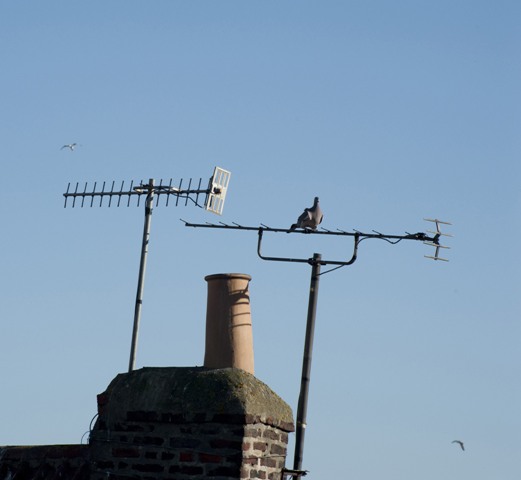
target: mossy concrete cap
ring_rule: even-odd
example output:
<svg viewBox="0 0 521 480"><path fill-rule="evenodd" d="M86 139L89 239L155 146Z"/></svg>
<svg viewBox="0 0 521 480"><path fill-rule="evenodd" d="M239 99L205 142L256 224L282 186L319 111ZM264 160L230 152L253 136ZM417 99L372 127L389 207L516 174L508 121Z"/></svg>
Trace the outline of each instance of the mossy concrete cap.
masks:
<svg viewBox="0 0 521 480"><path fill-rule="evenodd" d="M236 368L211 369L203 367L146 367L127 373L118 375L99 398L100 416L108 425L127 421L129 412L147 412L150 419L159 421L166 416L176 417L185 421L197 421L213 422L217 418L242 418L245 423L259 422L273 425L288 431L294 431L292 408L265 384L249 373Z"/></svg>

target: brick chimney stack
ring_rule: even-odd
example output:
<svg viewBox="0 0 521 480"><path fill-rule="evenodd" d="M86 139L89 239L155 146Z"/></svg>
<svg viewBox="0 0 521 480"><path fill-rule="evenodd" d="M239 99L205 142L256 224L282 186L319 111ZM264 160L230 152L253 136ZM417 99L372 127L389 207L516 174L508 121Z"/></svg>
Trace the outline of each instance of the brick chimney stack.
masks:
<svg viewBox="0 0 521 480"><path fill-rule="evenodd" d="M120 479L154 479L185 480L198 479L233 480L258 479L281 480L287 451L288 433L294 430L291 408L266 385L244 370L234 368L210 369L203 367L161 368L145 368L118 375L98 398L99 416L91 436L91 480Z"/></svg>

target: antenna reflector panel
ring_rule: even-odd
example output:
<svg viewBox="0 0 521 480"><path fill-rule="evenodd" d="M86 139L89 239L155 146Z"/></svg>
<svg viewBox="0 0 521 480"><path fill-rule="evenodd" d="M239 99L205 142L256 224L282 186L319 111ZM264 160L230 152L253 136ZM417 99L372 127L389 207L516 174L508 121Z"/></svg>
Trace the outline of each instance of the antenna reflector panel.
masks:
<svg viewBox="0 0 521 480"><path fill-rule="evenodd" d="M219 167L215 167L213 175L210 180L209 189L205 204L205 209L216 214L221 215L223 210L226 195L231 173Z"/></svg>

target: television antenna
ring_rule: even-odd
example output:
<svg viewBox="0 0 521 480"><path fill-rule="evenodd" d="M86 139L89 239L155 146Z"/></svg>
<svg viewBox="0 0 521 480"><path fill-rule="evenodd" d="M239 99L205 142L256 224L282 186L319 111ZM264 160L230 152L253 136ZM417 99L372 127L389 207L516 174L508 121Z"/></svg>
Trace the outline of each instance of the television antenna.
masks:
<svg viewBox="0 0 521 480"><path fill-rule="evenodd" d="M63 194L65 198L64 209L68 204L74 208L78 204L82 209L87 202L87 206L93 207L99 197L99 207L103 206L104 199L108 199L107 207L111 207L113 200L118 208L122 203L129 207L133 198L137 199L136 205L140 205L141 198L145 197L145 215L138 280L129 366L129 372L134 370L139 328L143 298L144 282L149 243L152 212L154 205L159 206L161 197L165 199L165 206L169 205L170 197L175 197L175 206L179 205L180 200L184 200L185 207L190 201L197 206L215 214L221 215L223 210L231 173L219 167L215 167L212 175L209 180L207 188L201 188L202 181L201 177L196 188L192 188L192 178L189 179L187 187L183 189L183 178L176 187L172 185L172 178L166 185L161 178L158 186L153 179L149 179L148 183L141 182L135 185L133 180L126 189L124 180L119 187L115 189L115 180L109 186L105 181L97 192L97 181L90 189L87 182L81 190L77 182L72 192L70 183L68 184L67 191ZM204 196L203 204L198 203L200 196Z"/></svg>
<svg viewBox="0 0 521 480"><path fill-rule="evenodd" d="M181 219L187 227L222 229L248 231L257 231L258 235L257 248L257 254L262 259L268 261L307 263L312 266L304 348L300 391L297 410L297 418L294 459L293 469L284 469L283 474L296 479L306 475L307 471L302 469L305 430L307 425L306 421L315 323L317 306L320 276L331 271L344 266L352 265L358 259L358 249L361 242L370 239L376 239L383 240L391 244L396 244L404 240L420 241L427 245L436 247L435 256L425 256L437 260L449 261L438 256L438 248L450 248L439 245L439 239L441 235L452 236L441 232L438 224L452 224L435 219L424 219L436 223L436 231L420 232L411 234L407 232L403 235L392 235L384 234L374 230L370 233L364 233L358 230L348 231L339 229L331 230L323 228L316 230L305 228L292 229L282 228L273 228L263 224L257 227L244 226L234 222L228 224L221 222L217 224L208 223L202 224L194 224ZM263 255L262 250L262 240L265 232L272 233L291 233L309 235L342 236L352 237L354 243L351 258L343 260L323 260L320 253L314 253L312 258L295 258ZM334 265L332 269L321 273L321 266ZM430 236L426 233L434 234Z"/></svg>

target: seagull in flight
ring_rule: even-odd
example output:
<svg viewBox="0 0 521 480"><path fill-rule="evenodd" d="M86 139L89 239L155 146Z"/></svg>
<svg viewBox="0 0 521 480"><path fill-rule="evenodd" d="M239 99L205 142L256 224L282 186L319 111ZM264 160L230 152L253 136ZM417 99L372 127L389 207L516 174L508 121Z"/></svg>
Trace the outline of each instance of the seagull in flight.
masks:
<svg viewBox="0 0 521 480"><path fill-rule="evenodd" d="M450 443L455 443L459 444L459 445L463 451L465 451L464 444L462 441L458 440L455 440Z"/></svg>
<svg viewBox="0 0 521 480"><path fill-rule="evenodd" d="M303 213L299 216L296 223L291 225L290 230L294 230L297 228L309 229L315 231L318 225L322 222L323 214L319 204L319 198L315 196L313 206L309 208L305 208Z"/></svg>
<svg viewBox="0 0 521 480"><path fill-rule="evenodd" d="M69 144L66 144L62 146L60 150L63 150L64 148L68 148L71 150L69 151L74 151L77 145L77 143L73 143Z"/></svg>

